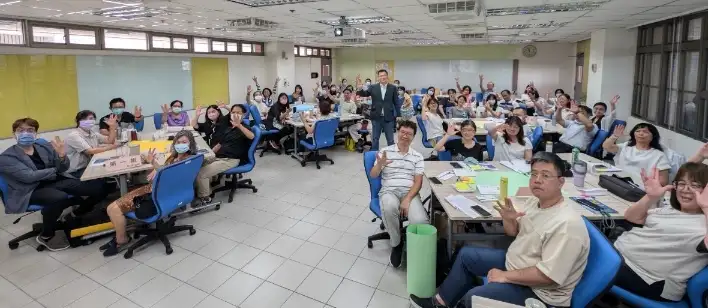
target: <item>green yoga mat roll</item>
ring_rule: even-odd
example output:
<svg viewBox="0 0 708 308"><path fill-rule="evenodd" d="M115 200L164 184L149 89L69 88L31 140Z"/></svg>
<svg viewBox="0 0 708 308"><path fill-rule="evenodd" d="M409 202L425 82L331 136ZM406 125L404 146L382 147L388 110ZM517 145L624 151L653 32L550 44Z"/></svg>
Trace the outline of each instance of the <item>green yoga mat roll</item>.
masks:
<svg viewBox="0 0 708 308"><path fill-rule="evenodd" d="M436 287L436 266L437 230L434 226L427 224L412 224L407 227L406 239L407 243L407 290L409 294L413 294L419 297L431 297L435 295Z"/></svg>

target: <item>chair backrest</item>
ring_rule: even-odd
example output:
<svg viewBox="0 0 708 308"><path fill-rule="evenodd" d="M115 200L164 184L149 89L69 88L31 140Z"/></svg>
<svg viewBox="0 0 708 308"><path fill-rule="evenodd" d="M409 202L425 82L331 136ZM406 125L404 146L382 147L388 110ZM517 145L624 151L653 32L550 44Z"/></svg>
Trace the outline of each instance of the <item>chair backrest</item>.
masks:
<svg viewBox="0 0 708 308"><path fill-rule="evenodd" d="M663 150L666 156L669 161L670 166L669 173L669 183L673 182L677 173L679 169L686 161L686 157L682 154L662 144Z"/></svg>
<svg viewBox="0 0 708 308"><path fill-rule="evenodd" d="M255 123L254 124L256 125L253 126L260 126L262 123L262 119L260 113L257 106L253 105L252 104L249 108L250 112L249 112Z"/></svg>
<svg viewBox="0 0 708 308"><path fill-rule="evenodd" d="M370 210L374 213L380 218L381 213L380 206L379 202L374 202L372 201L378 200L378 196L382 185L381 181L381 177L374 178L370 176L371 169L372 169L376 160L378 153L377 151L368 151L364 153L363 159L365 170L366 175L370 188L370 193L372 202L370 203Z"/></svg>
<svg viewBox="0 0 708 308"><path fill-rule="evenodd" d="M625 125L626 127L627 122L623 120L619 120L615 119L611 124L609 130L609 135L613 134L614 130L617 125Z"/></svg>
<svg viewBox="0 0 708 308"><path fill-rule="evenodd" d="M587 154L592 156L602 149L602 145L605 140L609 135L610 134L606 131L600 129L593 140L590 145L587 149Z"/></svg>
<svg viewBox="0 0 708 308"><path fill-rule="evenodd" d="M706 301L708 301L708 266L688 280L687 287L687 293L690 303L690 307L706 307Z"/></svg>
<svg viewBox="0 0 708 308"><path fill-rule="evenodd" d="M250 107L247 103L243 103L242 106L244 107L245 111L242 118L245 119L250 119L251 108Z"/></svg>
<svg viewBox="0 0 708 308"><path fill-rule="evenodd" d="M427 132L425 128L423 120L421 115L417 115L416 118L418 128L421 132L421 137L423 141L423 143L426 143L428 139L427 134Z"/></svg>
<svg viewBox="0 0 708 308"><path fill-rule="evenodd" d="M590 240L590 248L586 267L580 280L576 286L572 295L571 308L591 307L592 302L612 287L616 275L622 262L622 258L600 230L583 216Z"/></svg>
<svg viewBox="0 0 708 308"><path fill-rule="evenodd" d="M420 93L421 94L427 94L427 90L429 89L426 88L421 88Z"/></svg>
<svg viewBox="0 0 708 308"><path fill-rule="evenodd" d="M495 151L495 147L493 138L488 133L486 136L486 147L488 155L489 160L493 160Z"/></svg>
<svg viewBox="0 0 708 308"><path fill-rule="evenodd" d="M340 111L339 110L340 104L338 103L337 102L334 106L334 107L333 111L336 112Z"/></svg>
<svg viewBox="0 0 708 308"><path fill-rule="evenodd" d="M135 128L138 132L142 132L144 128L144 118L139 121L135 123Z"/></svg>
<svg viewBox="0 0 708 308"><path fill-rule="evenodd" d="M477 102L482 102L484 99L483 94L482 92L478 92L477 94L476 92L475 98Z"/></svg>
<svg viewBox="0 0 708 308"><path fill-rule="evenodd" d="M9 188L7 183L4 179L4 178L0 176L0 200L2 200L4 205L5 205L5 196L7 195L8 191Z"/></svg>
<svg viewBox="0 0 708 308"><path fill-rule="evenodd" d="M542 139L543 133L543 128L540 126L536 126L532 134L532 147L535 148L540 142L543 138Z"/></svg>
<svg viewBox="0 0 708 308"><path fill-rule="evenodd" d="M419 107L422 101L422 96L413 96L411 97L412 101L412 104L414 108L414 110L417 110Z"/></svg>
<svg viewBox="0 0 708 308"><path fill-rule="evenodd" d="M262 132L259 126L254 126L250 128L254 134L254 137L249 147L248 154L248 158L249 162L248 163L254 166L255 166L255 154L258 144L260 144Z"/></svg>
<svg viewBox="0 0 708 308"><path fill-rule="evenodd" d="M330 119L324 120L319 120L315 122L313 133L313 139L315 147L318 149L330 147L334 145L335 137L335 133L339 126L339 118L334 118Z"/></svg>
<svg viewBox="0 0 708 308"><path fill-rule="evenodd" d="M145 222L153 222L167 216L179 208L186 205L194 199L194 183L200 170L205 157L200 154L158 169L156 174L152 182L153 188L152 195L152 199L157 209L157 214L154 216L145 220Z"/></svg>
<svg viewBox="0 0 708 308"><path fill-rule="evenodd" d="M155 113L153 116L154 123L155 129L160 130L162 126L162 113Z"/></svg>

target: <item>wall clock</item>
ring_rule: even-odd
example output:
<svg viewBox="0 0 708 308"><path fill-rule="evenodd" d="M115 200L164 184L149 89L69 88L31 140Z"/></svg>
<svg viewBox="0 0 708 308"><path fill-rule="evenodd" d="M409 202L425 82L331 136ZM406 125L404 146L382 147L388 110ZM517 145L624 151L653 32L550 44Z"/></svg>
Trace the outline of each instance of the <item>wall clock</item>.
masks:
<svg viewBox="0 0 708 308"><path fill-rule="evenodd" d="M537 53L537 48L533 45L527 45L523 47L522 52L522 53L525 57L530 58L534 57Z"/></svg>

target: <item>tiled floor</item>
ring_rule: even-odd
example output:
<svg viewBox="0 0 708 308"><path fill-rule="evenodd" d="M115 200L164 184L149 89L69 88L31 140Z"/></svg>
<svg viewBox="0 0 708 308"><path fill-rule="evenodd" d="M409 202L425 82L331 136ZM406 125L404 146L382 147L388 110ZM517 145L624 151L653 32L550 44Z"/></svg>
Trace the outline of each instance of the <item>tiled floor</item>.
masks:
<svg viewBox="0 0 708 308"><path fill-rule="evenodd" d="M140 307L259 308L282 307L295 308L326 307L349 308L408 308L405 269L394 269L387 264L390 248L386 241L375 242L373 249L366 248L366 236L379 232L378 223L371 223L373 216L368 209L369 189L363 170L361 154L348 152L339 148L326 153L335 160L335 165L323 164L320 171L310 164L304 168L289 156L269 154L258 159L255 171L247 175L259 189L258 194L243 190L238 192L233 203L223 204L220 211L203 213L179 220L179 224L193 224L198 230L194 236L183 233L170 237L175 252L168 256L160 243L153 244L127 260L121 256L105 259L98 250L99 243L56 253L36 252L32 242L25 242L18 250L10 251L6 244L13 234L20 234L39 218L38 214L25 217L18 225L11 225L16 216L0 216L0 308L21 307L123 308ZM220 194L216 197L223 200L226 194ZM430 151L421 152L427 156Z"/></svg>

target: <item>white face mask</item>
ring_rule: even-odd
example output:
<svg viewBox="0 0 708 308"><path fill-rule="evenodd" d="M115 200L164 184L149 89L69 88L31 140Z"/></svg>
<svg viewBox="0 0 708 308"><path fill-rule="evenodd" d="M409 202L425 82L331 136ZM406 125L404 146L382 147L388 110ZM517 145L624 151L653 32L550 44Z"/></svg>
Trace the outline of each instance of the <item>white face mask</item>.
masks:
<svg viewBox="0 0 708 308"><path fill-rule="evenodd" d="M263 96L259 95L258 95L254 97L254 100L258 102L261 102L263 98Z"/></svg>
<svg viewBox="0 0 708 308"><path fill-rule="evenodd" d="M368 86L371 84L370 80L369 82L368 80L365 84Z"/></svg>
<svg viewBox="0 0 708 308"><path fill-rule="evenodd" d="M428 90L427 94L429 95L433 95L434 93L434 91L430 90Z"/></svg>

